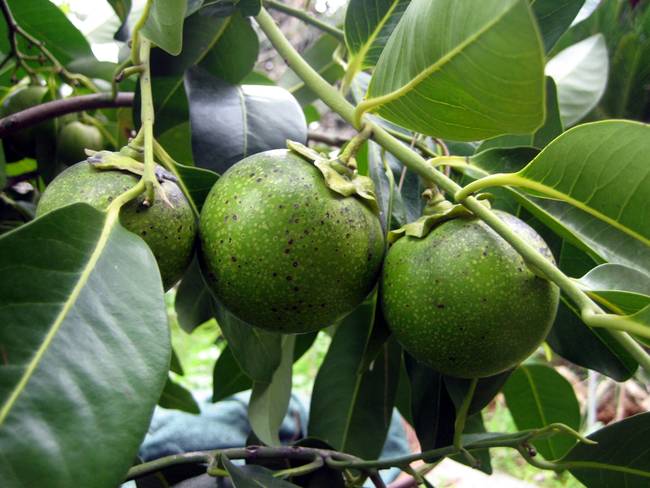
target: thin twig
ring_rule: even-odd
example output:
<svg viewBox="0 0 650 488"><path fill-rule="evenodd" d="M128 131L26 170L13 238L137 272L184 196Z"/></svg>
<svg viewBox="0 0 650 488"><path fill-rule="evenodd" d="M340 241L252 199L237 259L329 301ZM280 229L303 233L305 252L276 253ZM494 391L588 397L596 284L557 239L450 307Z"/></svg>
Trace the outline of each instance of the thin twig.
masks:
<svg viewBox="0 0 650 488"><path fill-rule="evenodd" d="M0 120L0 139L16 131L36 125L46 120L58 117L66 114L104 108L108 108L129 107L133 105L134 95L132 92L120 92L114 99L110 93L93 94L71 97L44 103L13 114L1 119Z"/></svg>

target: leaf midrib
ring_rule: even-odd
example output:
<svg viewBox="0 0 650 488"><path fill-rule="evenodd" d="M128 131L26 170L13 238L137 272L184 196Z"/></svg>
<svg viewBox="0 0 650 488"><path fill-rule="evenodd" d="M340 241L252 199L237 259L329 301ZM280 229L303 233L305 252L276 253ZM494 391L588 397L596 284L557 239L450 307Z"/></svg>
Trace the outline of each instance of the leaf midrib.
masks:
<svg viewBox="0 0 650 488"><path fill-rule="evenodd" d="M349 70L353 69L355 73L361 68L368 52L374 43L377 37L392 15L396 7L400 2L402 0L393 0L392 4L377 24L374 29L358 51L354 54L354 58L350 64Z"/></svg>
<svg viewBox="0 0 650 488"><path fill-rule="evenodd" d="M515 7L519 5L519 2L513 2L513 4L492 20L440 58L434 63L422 71L407 83L398 89L384 95L377 97L368 98L358 105L358 110L365 112L371 110L380 105L384 105L393 101L405 95L416 88L418 85L435 72L440 70L459 55L465 49L476 42L493 27L503 20ZM367 92L371 91L372 81Z"/></svg>
<svg viewBox="0 0 650 488"><path fill-rule="evenodd" d="M108 242L110 236L116 223L119 212L119 208L107 213L105 222L94 249L84 267L75 286L51 326L43 341L36 352L19 381L12 391L9 397L0 410L0 426L4 423L14 405L26 387L29 381L40 364L43 357L52 343L66 318L77 301L81 293L83 288L87 283L98 261Z"/></svg>
<svg viewBox="0 0 650 488"><path fill-rule="evenodd" d="M521 369L524 374L525 375L533 396L534 401L540 417L541 423L545 426L549 425L545 413L543 409L540 397L529 370L526 366L522 366ZM546 442L553 457L553 460L557 458L551 439L547 439Z"/></svg>

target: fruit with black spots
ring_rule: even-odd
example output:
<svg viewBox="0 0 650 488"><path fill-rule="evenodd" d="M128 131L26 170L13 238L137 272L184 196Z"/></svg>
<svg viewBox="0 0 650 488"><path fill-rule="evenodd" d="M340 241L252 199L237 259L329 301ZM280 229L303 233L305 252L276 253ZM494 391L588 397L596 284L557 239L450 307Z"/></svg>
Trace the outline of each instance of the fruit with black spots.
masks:
<svg viewBox="0 0 650 488"><path fill-rule="evenodd" d="M442 373L455 377L470 378L492 376L515 366L528 357L543 341L551 328L557 311L559 296L558 287L530 270L520 254L486 224L475 218L458 218L438 225L425 238L403 237L396 241L387 254L382 276L381 291L384 314L391 329L404 348L419 361ZM497 211L498 216L531 245L552 262L553 258L548 246L532 228L514 216Z"/></svg>
<svg viewBox="0 0 650 488"><path fill-rule="evenodd" d="M152 206L148 207L143 205L144 194L123 206L120 212L120 222L128 230L138 235L148 244L156 259L160 270L164 288L168 289L179 280L187 267L192 256L197 226L190 204L176 183L168 179L163 179L161 186L165 192L168 203L164 201L157 189ZM84 161L69 167L53 180L43 194L39 202L36 213L39 216L56 209L74 203L86 203L100 210L105 210L114 199L137 183L140 177L130 172L113 170L98 170L90 163Z"/></svg>
<svg viewBox="0 0 650 488"><path fill-rule="evenodd" d="M218 300L235 315L254 326L285 333L303 333L329 326L353 310L373 289L379 274L384 248L384 238L379 220L372 210L358 198L341 196L328 188L320 171L311 163L294 153L284 150L273 150L251 156L232 166L213 187L203 207L200 220L200 232L204 273Z"/></svg>

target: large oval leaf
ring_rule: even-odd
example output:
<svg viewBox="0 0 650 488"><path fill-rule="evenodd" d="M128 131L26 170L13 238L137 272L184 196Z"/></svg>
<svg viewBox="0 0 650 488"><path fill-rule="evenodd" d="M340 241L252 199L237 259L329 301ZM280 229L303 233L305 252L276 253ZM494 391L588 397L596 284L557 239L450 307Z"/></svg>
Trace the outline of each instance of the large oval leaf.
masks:
<svg viewBox="0 0 650 488"><path fill-rule="evenodd" d="M562 423L576 430L580 428L580 406L570 383L552 368L547 366L534 364L528 365L524 364L517 368L506 383L503 389L508 407L519 430L541 428L554 423ZM563 456L575 443L575 439L564 435L557 435L550 438L538 440L534 443L539 452L547 459L555 460Z"/></svg>
<svg viewBox="0 0 650 488"><path fill-rule="evenodd" d="M357 112L373 111L398 125L428 135L459 140L476 140L507 133L531 133L544 122L543 50L533 15L526 0L486 0L479 2L471 0L413 0L389 40L378 62L368 90L367 99L358 106Z"/></svg>
<svg viewBox="0 0 650 488"><path fill-rule="evenodd" d="M569 27L585 2L585 0L529 0L535 14L543 38L545 49L548 52L555 44L561 36Z"/></svg>
<svg viewBox="0 0 650 488"><path fill-rule="evenodd" d="M76 204L52 212L4 236L0 241L0 342L4 360L0 370L0 473L3 485L11 487L34 486L63 487L86 486L113 488L117 486L133 461L167 377L171 348L161 281L152 253L142 240L125 230L114 220L84 204Z"/></svg>
<svg viewBox="0 0 650 488"><path fill-rule="evenodd" d="M145 24L142 29L142 33L156 45L173 55L178 55L182 47L183 28L187 4L187 0L158 0L153 2Z"/></svg>
<svg viewBox="0 0 650 488"><path fill-rule="evenodd" d="M596 445L577 444L565 457L562 461L573 475L590 488L609 488L613 487L644 488L650 484L650 444L647 439L650 432L650 413L643 413L612 424L588 436L591 440L596 441Z"/></svg>
<svg viewBox="0 0 650 488"><path fill-rule="evenodd" d="M186 78L186 89L190 103L190 117L192 132L192 144L195 164L222 173L235 163L247 156L270 149L286 148L286 139L306 143L307 128L303 111L293 96L282 88L274 86L256 85L232 85L212 76L201 68L195 68L188 71Z"/></svg>
<svg viewBox="0 0 650 488"><path fill-rule="evenodd" d="M546 74L552 77L557 85L559 104L562 121L567 127L579 121L595 107L605 92L608 78L609 60L605 39L602 34L598 34L582 41L560 52L546 64Z"/></svg>

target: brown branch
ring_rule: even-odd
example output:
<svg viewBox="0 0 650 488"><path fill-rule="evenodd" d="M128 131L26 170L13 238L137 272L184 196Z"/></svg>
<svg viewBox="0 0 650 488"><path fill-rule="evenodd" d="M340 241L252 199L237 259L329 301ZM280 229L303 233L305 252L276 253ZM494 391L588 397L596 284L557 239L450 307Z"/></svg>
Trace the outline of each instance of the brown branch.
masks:
<svg viewBox="0 0 650 488"><path fill-rule="evenodd" d="M13 114L1 119L0 120L0 139L16 131L36 125L46 120L54 118L71 113L104 108L108 108L129 107L133 105L134 95L132 92L119 92L115 98L109 93L85 95L56 100L44 103Z"/></svg>
<svg viewBox="0 0 650 488"><path fill-rule="evenodd" d="M321 142L330 146L339 147L344 145L350 139L336 135L332 135L314 131L309 131L308 136L309 141Z"/></svg>

